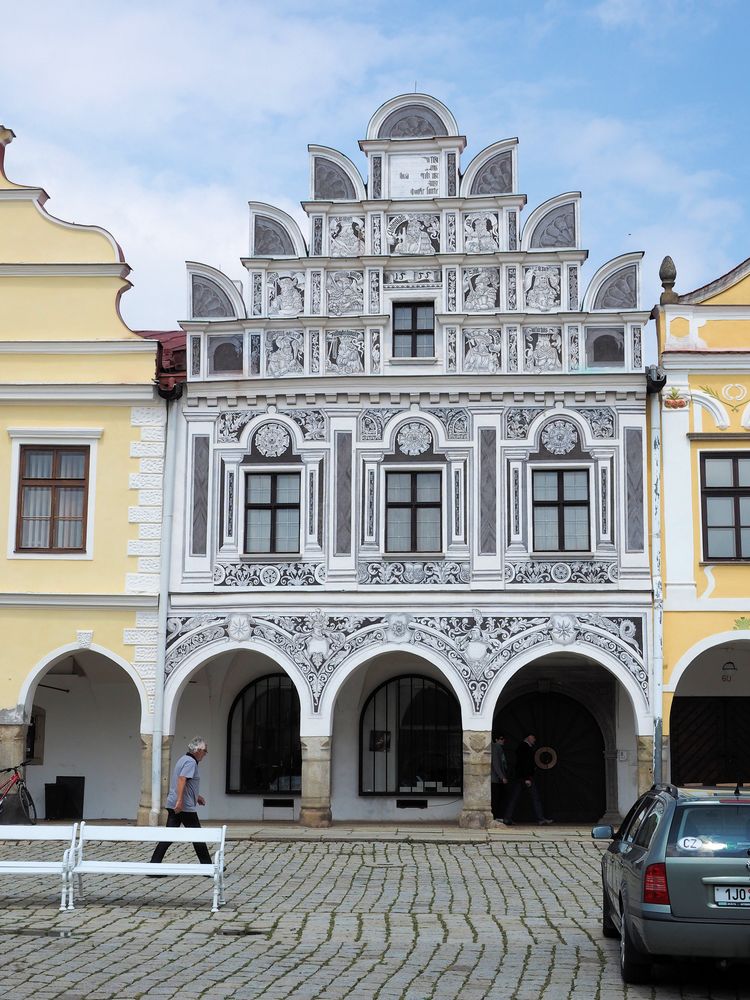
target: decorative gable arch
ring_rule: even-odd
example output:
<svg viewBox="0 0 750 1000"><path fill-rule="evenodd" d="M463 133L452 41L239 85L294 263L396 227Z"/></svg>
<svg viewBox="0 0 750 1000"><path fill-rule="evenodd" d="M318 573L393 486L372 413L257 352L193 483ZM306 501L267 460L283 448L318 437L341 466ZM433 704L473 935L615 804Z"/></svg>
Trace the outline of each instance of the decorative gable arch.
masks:
<svg viewBox="0 0 750 1000"><path fill-rule="evenodd" d="M578 248L580 192L566 192L544 202L531 212L522 231L521 250L573 248Z"/></svg>
<svg viewBox="0 0 750 1000"><path fill-rule="evenodd" d="M582 308L583 312L612 310L617 311L637 309L640 296L640 262L644 252L635 252L621 255L604 264L593 276L583 299Z"/></svg>
<svg viewBox="0 0 750 1000"><path fill-rule="evenodd" d="M511 193L516 189L517 167L516 162L518 138L511 138L491 144L477 154L469 164L461 180L461 194L472 196L490 195Z"/></svg>
<svg viewBox="0 0 750 1000"><path fill-rule="evenodd" d="M438 136L458 136L459 132L455 118L444 104L430 95L416 93L400 95L386 102L376 111L370 120L367 131L367 139L398 139L431 138Z"/></svg>
<svg viewBox="0 0 750 1000"><path fill-rule="evenodd" d="M307 248L299 226L292 217L280 209L265 203L250 202L250 256L259 257L282 257L301 258L307 256Z"/></svg>
<svg viewBox="0 0 750 1000"><path fill-rule="evenodd" d="M246 312L241 293L232 281L222 272L207 265L195 262L186 262L189 282L189 314L192 319L224 319L245 318Z"/></svg>
<svg viewBox="0 0 750 1000"><path fill-rule="evenodd" d="M361 176L354 163L342 153L329 147L317 145L308 145L310 157L310 191L312 200L337 201L363 201L366 197L365 187Z"/></svg>

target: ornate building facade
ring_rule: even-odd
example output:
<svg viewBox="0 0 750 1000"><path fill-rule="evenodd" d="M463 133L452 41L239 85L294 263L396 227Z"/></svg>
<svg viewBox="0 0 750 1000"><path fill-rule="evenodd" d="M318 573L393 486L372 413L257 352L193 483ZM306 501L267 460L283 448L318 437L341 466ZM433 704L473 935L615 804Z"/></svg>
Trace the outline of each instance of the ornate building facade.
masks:
<svg viewBox="0 0 750 1000"><path fill-rule="evenodd" d="M656 565L656 626L663 619L663 685L664 775L679 784L746 783L749 768L750 676L748 669L750 622L750 349L750 259L705 286L684 294L675 293L676 270L671 258L665 258L660 271L664 291L654 312L665 387L651 419L655 459L655 498L661 505L653 533L661 563Z"/></svg>
<svg viewBox="0 0 750 1000"><path fill-rule="evenodd" d="M392 99L374 113L361 144L367 179L347 156L326 146L309 146L310 196L303 204L305 226L274 206L252 202L244 288L210 265L188 263L187 387L174 409L175 485L163 706L164 749L202 730L213 751L203 769L211 816L230 818L299 818L310 825L340 820L452 820L482 826L488 819L490 733L503 731L512 743L534 730L547 813L557 819L594 819L623 810L650 777L654 715L651 669L651 586L646 524L646 404L638 253L604 263L583 288L579 192L562 193L529 212L523 223L516 139L495 142L462 166L465 141L450 110L431 96L412 94Z"/></svg>

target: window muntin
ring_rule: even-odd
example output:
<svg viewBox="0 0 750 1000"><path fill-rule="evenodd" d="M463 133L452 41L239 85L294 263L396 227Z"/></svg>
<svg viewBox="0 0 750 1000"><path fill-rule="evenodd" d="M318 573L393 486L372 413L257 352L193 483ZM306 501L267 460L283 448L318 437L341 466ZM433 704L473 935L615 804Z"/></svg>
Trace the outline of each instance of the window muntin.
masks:
<svg viewBox="0 0 750 1000"><path fill-rule="evenodd" d="M229 713L226 793L259 794L279 792L298 793L301 788L300 706L297 693L289 677L285 675L270 675L256 679L240 692Z"/></svg>
<svg viewBox="0 0 750 1000"><path fill-rule="evenodd" d="M750 559L750 452L740 453L722 453L701 455L701 492L703 528L703 550L705 560L739 560Z"/></svg>
<svg viewBox="0 0 750 1000"><path fill-rule="evenodd" d="M589 472L585 470L534 470L532 474L532 500L534 551L588 551L590 547L590 523Z"/></svg>
<svg viewBox="0 0 750 1000"><path fill-rule="evenodd" d="M88 489L89 446L40 446L22 445L20 451L20 467L16 533L16 552L76 553L85 551Z"/></svg>
<svg viewBox="0 0 750 1000"><path fill-rule="evenodd" d="M246 479L245 554L265 554L298 553L300 548L300 473L247 472Z"/></svg>
<svg viewBox="0 0 750 1000"><path fill-rule="evenodd" d="M360 721L360 795L460 795L462 791L462 728L459 705L453 694L436 681L417 675L407 675L392 679L376 689L366 702Z"/></svg>
<svg viewBox="0 0 750 1000"><path fill-rule="evenodd" d="M416 302L414 303L395 303L393 309L393 357L400 358L434 357L434 303Z"/></svg>
<svg viewBox="0 0 750 1000"><path fill-rule="evenodd" d="M442 548L441 522L442 518L442 477L440 472L386 472L386 552L440 552Z"/></svg>

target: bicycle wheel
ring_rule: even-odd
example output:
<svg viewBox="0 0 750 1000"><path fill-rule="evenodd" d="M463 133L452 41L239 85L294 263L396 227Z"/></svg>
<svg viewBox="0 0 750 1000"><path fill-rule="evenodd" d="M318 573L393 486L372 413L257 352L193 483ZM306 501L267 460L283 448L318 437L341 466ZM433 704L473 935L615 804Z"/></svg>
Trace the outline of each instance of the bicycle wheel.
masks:
<svg viewBox="0 0 750 1000"><path fill-rule="evenodd" d="M21 808L28 822L33 825L36 824L37 814L33 800L25 784L19 784L18 797Z"/></svg>

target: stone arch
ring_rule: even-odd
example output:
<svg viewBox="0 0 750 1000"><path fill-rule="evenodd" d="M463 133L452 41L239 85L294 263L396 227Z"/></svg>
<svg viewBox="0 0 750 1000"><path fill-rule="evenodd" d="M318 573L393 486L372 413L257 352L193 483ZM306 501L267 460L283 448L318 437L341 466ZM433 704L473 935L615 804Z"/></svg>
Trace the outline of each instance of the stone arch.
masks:
<svg viewBox="0 0 750 1000"><path fill-rule="evenodd" d="M729 417L725 406L719 400L705 392L700 390L690 390L689 395L694 404L698 405L705 409L711 416L714 420L717 428L724 429L728 427L730 423Z"/></svg>
<svg viewBox="0 0 750 1000"><path fill-rule="evenodd" d="M665 693L675 693L681 678L697 658L703 653L713 648L727 644L750 643L750 631L737 629L714 634L699 641L683 653L671 671L669 678L663 689Z"/></svg>
<svg viewBox="0 0 750 1000"><path fill-rule="evenodd" d="M521 250L535 249L546 250L552 248L574 248L578 246L578 206L580 202L580 192L566 192L547 200L533 210L526 221L521 236Z"/></svg>
<svg viewBox="0 0 750 1000"><path fill-rule="evenodd" d="M449 447L445 428L435 416L426 412L406 410L393 415L383 429L383 450L389 452L395 451L397 447L397 437L400 430L409 423L419 423L427 426L432 436L432 450L443 450Z"/></svg>
<svg viewBox="0 0 750 1000"><path fill-rule="evenodd" d="M26 677L20 689L18 707L23 717L22 721L27 721L33 704L33 700L38 681L52 667L68 656L87 650L99 654L123 669L133 682L138 694L141 712L140 722L141 732L149 732L152 725L152 713L151 700L141 677L131 663L105 647L93 643L85 647L73 642L57 648L38 661Z"/></svg>
<svg viewBox="0 0 750 1000"><path fill-rule="evenodd" d="M542 447L541 435L544 429L548 424L558 420L572 423L579 435L581 449L587 451L594 447L601 447L607 443L612 444L612 439L595 439L590 426L577 412L566 408L551 411L545 410L534 419L529 426L527 437L529 442L530 451L540 451Z"/></svg>
<svg viewBox="0 0 750 1000"><path fill-rule="evenodd" d="M430 95L413 93L396 96L385 103L376 111L370 120L367 131L367 139L390 139L433 138L437 136L458 136L458 127L454 117L448 108L440 101Z"/></svg>
<svg viewBox="0 0 750 1000"><path fill-rule="evenodd" d="M640 296L640 261L644 253L636 252L621 255L605 263L593 276L584 296L581 308L583 312L613 310L637 309Z"/></svg>
<svg viewBox="0 0 750 1000"><path fill-rule="evenodd" d="M278 423L290 434L293 452L299 453L304 443L304 436L303 431L299 424L286 414L277 412L263 412L252 416L244 426L238 435L236 443L231 444L232 449L243 448L246 452L250 450L251 443L256 433L263 424Z"/></svg>

